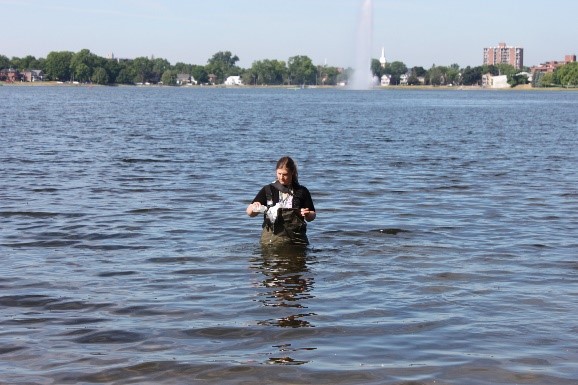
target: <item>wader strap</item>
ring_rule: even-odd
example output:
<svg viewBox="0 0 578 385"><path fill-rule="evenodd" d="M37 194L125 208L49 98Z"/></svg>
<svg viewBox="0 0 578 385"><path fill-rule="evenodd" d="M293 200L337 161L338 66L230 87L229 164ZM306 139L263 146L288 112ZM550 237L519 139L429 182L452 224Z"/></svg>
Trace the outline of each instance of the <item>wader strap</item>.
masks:
<svg viewBox="0 0 578 385"><path fill-rule="evenodd" d="M273 206L273 199L271 185L269 184L265 186L265 190L267 203L267 208Z"/></svg>
<svg viewBox="0 0 578 385"><path fill-rule="evenodd" d="M271 184L275 188L283 193L288 193L291 195L293 195L293 191L280 183L279 181L275 181L275 182Z"/></svg>

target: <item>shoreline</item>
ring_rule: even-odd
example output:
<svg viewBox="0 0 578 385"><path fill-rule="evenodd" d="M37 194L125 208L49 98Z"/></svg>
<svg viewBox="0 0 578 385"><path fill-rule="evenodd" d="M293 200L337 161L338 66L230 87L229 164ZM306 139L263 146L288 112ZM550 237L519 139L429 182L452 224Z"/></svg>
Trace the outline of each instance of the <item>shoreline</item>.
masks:
<svg viewBox="0 0 578 385"><path fill-rule="evenodd" d="M85 84L78 84L64 83L53 81L44 81L42 82L18 82L14 83L0 82L0 86L13 87L89 87L129 87L152 88L181 88L200 89L227 88L259 89L280 88L278 89L300 90L301 86L291 85L269 85L257 86L253 85L233 86L216 85L206 86L191 85L187 86L142 85L115 84L111 85ZM369 89L375 91L400 90L405 90L409 91L416 90L470 91L578 91L578 87L573 88L561 87L550 87L538 88L527 85L518 86L511 88L490 88L478 86L433 86L429 85L407 86L393 85L395 86L375 86ZM347 90L347 87L341 86L305 86L305 89L342 89Z"/></svg>

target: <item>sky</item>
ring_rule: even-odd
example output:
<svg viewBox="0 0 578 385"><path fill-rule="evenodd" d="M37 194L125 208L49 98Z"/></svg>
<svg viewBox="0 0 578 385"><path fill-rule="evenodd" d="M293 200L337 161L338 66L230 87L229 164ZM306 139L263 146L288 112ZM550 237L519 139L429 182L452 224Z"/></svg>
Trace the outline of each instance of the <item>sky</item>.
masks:
<svg viewBox="0 0 578 385"><path fill-rule="evenodd" d="M98 56L107 57L111 54L121 58L151 57L167 59L173 65L178 62L203 65L218 51L228 51L239 57L238 66L248 69L256 60L273 59L287 61L291 56L304 55L312 59L313 63L339 67L354 67L359 38L356 32L360 23L371 23L371 57L379 59L383 46L387 62L402 61L409 67L458 64L462 67L482 65L484 47L497 46L500 42L524 48L524 65L529 66L552 60L563 60L566 54L578 54L578 0L490 0L478 1L456 0L97 0L0 0L3 17L0 21L0 54L10 58L30 55L43 59L52 51L79 51L86 48ZM361 10L366 1L372 3L370 17Z"/></svg>

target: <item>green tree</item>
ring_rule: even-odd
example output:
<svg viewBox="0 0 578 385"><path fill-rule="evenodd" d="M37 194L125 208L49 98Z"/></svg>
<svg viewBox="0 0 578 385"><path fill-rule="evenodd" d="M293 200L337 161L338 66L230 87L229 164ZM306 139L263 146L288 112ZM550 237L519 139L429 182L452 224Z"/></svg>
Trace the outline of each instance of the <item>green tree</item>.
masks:
<svg viewBox="0 0 578 385"><path fill-rule="evenodd" d="M557 84L566 87L574 87L578 86L578 62L572 62L574 63L569 63L562 66L557 69L554 74L554 78Z"/></svg>
<svg viewBox="0 0 578 385"><path fill-rule="evenodd" d="M137 57L130 63L131 69L134 75L134 83L145 83L149 82L151 76L152 70L153 65L150 59L146 57Z"/></svg>
<svg viewBox="0 0 578 385"><path fill-rule="evenodd" d="M86 82L90 80L91 74L91 68L87 65L83 63L79 63L72 68L74 68L73 75L73 80L80 82Z"/></svg>
<svg viewBox="0 0 578 385"><path fill-rule="evenodd" d="M388 69L388 73L392 75L392 80L393 84L399 84L401 74L406 74L408 71L407 67L403 62L399 61L395 61L391 63L390 62Z"/></svg>
<svg viewBox="0 0 578 385"><path fill-rule="evenodd" d="M237 75L240 73L240 69L235 65L239 60L238 56L234 55L229 51L221 51L214 54L210 60L209 58L206 68L209 74L213 74L217 76L217 83L222 83L229 76Z"/></svg>
<svg viewBox="0 0 578 385"><path fill-rule="evenodd" d="M200 84L204 84L208 82L208 72L205 67L206 66L196 65L192 65L191 68L190 73L193 78Z"/></svg>
<svg viewBox="0 0 578 385"><path fill-rule="evenodd" d="M115 59L106 59L103 61L102 68L106 69L108 79L108 83L117 83L121 84L125 82L119 80L119 75L121 71L126 68L126 62L120 62ZM129 82L132 82L132 77Z"/></svg>
<svg viewBox="0 0 578 385"><path fill-rule="evenodd" d="M7 56L1 55L0 56L0 69L8 69L10 66L10 60Z"/></svg>
<svg viewBox="0 0 578 385"><path fill-rule="evenodd" d="M66 81L70 80L71 74L71 61L74 54L68 51L63 51L57 52L53 51L48 54L45 63L45 70L46 74L49 79L54 80Z"/></svg>
<svg viewBox="0 0 578 385"><path fill-rule="evenodd" d="M412 66L411 72L417 77L425 77L427 74L427 70L420 66L414 66L413 68Z"/></svg>
<svg viewBox="0 0 578 385"><path fill-rule="evenodd" d="M462 75L459 64L452 64L451 66L447 68L446 75L446 82L447 84L456 85L462 84Z"/></svg>
<svg viewBox="0 0 578 385"><path fill-rule="evenodd" d="M71 70L75 80L82 82L90 81L92 74L93 70L100 64L101 58L96 55L92 53L87 49L83 49L72 56L70 66L71 66Z"/></svg>
<svg viewBox="0 0 578 385"><path fill-rule="evenodd" d="M126 67L121 69L118 73L115 78L114 83L121 84L132 84L136 83L134 81L137 77L135 73L128 67Z"/></svg>
<svg viewBox="0 0 578 385"><path fill-rule="evenodd" d="M462 84L467 85L479 85L481 84L482 76L482 67L480 66L472 68L468 65L462 72Z"/></svg>
<svg viewBox="0 0 578 385"><path fill-rule="evenodd" d="M543 87L551 87L556 85L555 82L555 80L554 73L544 73L540 78L540 86Z"/></svg>
<svg viewBox="0 0 578 385"><path fill-rule="evenodd" d="M372 75L377 76L379 79L384 73L384 68L382 68L380 61L377 59L373 58L371 61L370 67Z"/></svg>
<svg viewBox="0 0 578 385"><path fill-rule="evenodd" d="M410 74L408 78L408 85L421 85L420 77L424 79L427 74L427 71L422 67L413 66L409 71Z"/></svg>
<svg viewBox="0 0 578 385"><path fill-rule="evenodd" d="M508 85L509 83L511 87L514 87L518 85L528 84L528 76L524 74L513 74L508 80Z"/></svg>
<svg viewBox="0 0 578 385"><path fill-rule="evenodd" d="M168 69L164 71L161 77L161 80L164 85L175 86L177 83L177 71Z"/></svg>
<svg viewBox="0 0 578 385"><path fill-rule="evenodd" d="M289 58L288 63L288 84L315 84L316 68L312 62L310 58L306 56L294 56Z"/></svg>
<svg viewBox="0 0 578 385"><path fill-rule="evenodd" d="M30 69L42 69L42 61L41 61L30 55L23 58L19 58L13 57L11 61L12 63L12 67L20 71L24 71Z"/></svg>
<svg viewBox="0 0 578 385"><path fill-rule="evenodd" d="M318 67L319 79L319 83L322 85L336 85L338 82L338 78L340 74L340 70L338 68L329 66Z"/></svg>
<svg viewBox="0 0 578 385"><path fill-rule="evenodd" d="M499 71L499 75L506 75L509 79L519 71L513 66L509 64L505 64L501 63L495 66Z"/></svg>
<svg viewBox="0 0 578 385"><path fill-rule="evenodd" d="M283 83L287 71L286 69L285 62L274 60L263 60L261 61L255 61L249 70L245 74L243 79L245 84L262 85L279 85Z"/></svg>
<svg viewBox="0 0 578 385"><path fill-rule="evenodd" d="M489 74L493 76L497 76L500 75L500 70L497 66L493 65L489 65L485 64L486 65L481 66L481 73L484 74Z"/></svg>
<svg viewBox="0 0 578 385"><path fill-rule="evenodd" d="M169 62L165 59L160 58L156 58L150 61L152 65L151 72L149 77L149 81L153 83L158 83L161 79L161 78L165 71L171 70L172 68Z"/></svg>
<svg viewBox="0 0 578 385"><path fill-rule="evenodd" d="M178 72L176 73L183 74L191 74L192 70L192 65L183 63L181 62L177 62L173 67L174 70Z"/></svg>
<svg viewBox="0 0 578 385"><path fill-rule="evenodd" d="M97 67L93 72L92 79L91 77L92 82L97 84L104 85L109 83L108 73L107 72L103 67Z"/></svg>
<svg viewBox="0 0 578 385"><path fill-rule="evenodd" d="M446 83L446 75L447 67L441 66L437 66L434 64L428 71L427 80L426 80L428 84L435 86L445 85Z"/></svg>

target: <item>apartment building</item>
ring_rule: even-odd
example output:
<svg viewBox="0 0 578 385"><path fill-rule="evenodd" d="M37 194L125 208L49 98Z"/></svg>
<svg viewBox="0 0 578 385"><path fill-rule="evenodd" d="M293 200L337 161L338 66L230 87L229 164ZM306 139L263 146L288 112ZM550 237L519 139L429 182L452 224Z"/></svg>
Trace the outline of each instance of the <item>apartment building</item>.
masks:
<svg viewBox="0 0 578 385"><path fill-rule="evenodd" d="M517 69L521 69L523 66L523 48L517 47L507 46L506 43L499 43L498 47L492 47L484 48L483 53L483 65L509 64L513 66Z"/></svg>

